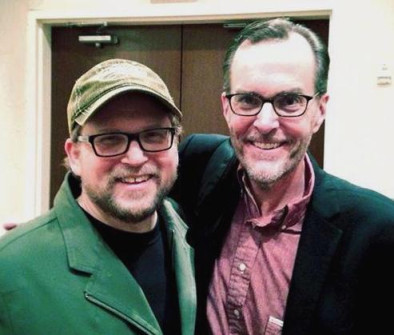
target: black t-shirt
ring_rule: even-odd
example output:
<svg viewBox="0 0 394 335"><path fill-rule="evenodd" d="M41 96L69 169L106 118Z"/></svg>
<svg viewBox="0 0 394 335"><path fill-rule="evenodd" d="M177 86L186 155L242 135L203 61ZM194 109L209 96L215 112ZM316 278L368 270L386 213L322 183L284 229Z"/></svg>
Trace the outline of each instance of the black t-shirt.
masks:
<svg viewBox="0 0 394 335"><path fill-rule="evenodd" d="M145 233L132 233L119 230L105 224L95 219L85 211L89 219L108 245L124 264L141 287L159 323L164 334L180 334L180 328L178 299L175 281L175 276L172 270L171 257L166 236L166 231L160 218L152 231Z"/></svg>

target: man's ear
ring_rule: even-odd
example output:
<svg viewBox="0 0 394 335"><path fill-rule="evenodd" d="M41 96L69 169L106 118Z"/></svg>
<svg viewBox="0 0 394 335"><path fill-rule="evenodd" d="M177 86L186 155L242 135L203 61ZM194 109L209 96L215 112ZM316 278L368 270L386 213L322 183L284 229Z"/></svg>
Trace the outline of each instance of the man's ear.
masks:
<svg viewBox="0 0 394 335"><path fill-rule="evenodd" d="M326 115L327 104L329 99L329 95L326 93L320 97L318 103L318 109L317 109L313 127L313 133L316 133L320 128L325 119Z"/></svg>
<svg viewBox="0 0 394 335"><path fill-rule="evenodd" d="M221 96L222 112L225 119L227 123L228 124L229 124L231 115L231 113L229 101L226 97L226 93L224 92L222 92Z"/></svg>
<svg viewBox="0 0 394 335"><path fill-rule="evenodd" d="M65 143L64 148L67 155L68 163L69 166L71 170L75 175L79 176L80 174L80 156L81 156L79 143L74 142L69 138L68 138Z"/></svg>

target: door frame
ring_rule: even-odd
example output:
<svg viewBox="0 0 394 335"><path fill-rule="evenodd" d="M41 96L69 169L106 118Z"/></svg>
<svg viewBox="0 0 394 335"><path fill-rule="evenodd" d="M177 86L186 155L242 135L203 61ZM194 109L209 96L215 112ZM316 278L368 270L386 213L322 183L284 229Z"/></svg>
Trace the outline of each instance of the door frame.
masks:
<svg viewBox="0 0 394 335"><path fill-rule="evenodd" d="M26 203L32 206L29 211L32 217L38 216L49 209L50 199L50 140L51 114L51 27L55 25L75 24L80 25L99 25L104 23L135 25L166 24L223 23L239 20L244 20L282 16L296 17L301 19L330 19L329 30L331 30L332 7L319 1L302 7L291 4L251 4L245 7L235 4L230 4L224 8L218 4L211 5L206 7L200 4L171 4L171 9L167 8L168 4L143 5L133 8L128 12L124 10L111 12L107 11L74 11L70 12L49 10L37 11L30 11L28 15L27 42L27 71L26 96L28 109L27 116L28 131L27 138L29 139L27 151L29 166L27 170L27 180L32 182L27 188ZM171 10L171 15L166 14Z"/></svg>

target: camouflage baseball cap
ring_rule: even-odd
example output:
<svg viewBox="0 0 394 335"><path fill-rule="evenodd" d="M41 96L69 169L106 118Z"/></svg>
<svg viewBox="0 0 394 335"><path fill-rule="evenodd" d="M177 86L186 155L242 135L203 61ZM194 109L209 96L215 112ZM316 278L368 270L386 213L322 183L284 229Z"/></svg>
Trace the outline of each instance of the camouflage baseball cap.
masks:
<svg viewBox="0 0 394 335"><path fill-rule="evenodd" d="M145 93L155 97L167 107L170 112L180 119L182 118L182 114L175 104L166 85L160 77L152 70L146 66L135 61L120 59L112 59L100 63L89 70L76 81L72 90L67 109L68 125L70 134L76 124L83 126L88 119L105 103L112 98L121 93L131 91L136 91Z"/></svg>

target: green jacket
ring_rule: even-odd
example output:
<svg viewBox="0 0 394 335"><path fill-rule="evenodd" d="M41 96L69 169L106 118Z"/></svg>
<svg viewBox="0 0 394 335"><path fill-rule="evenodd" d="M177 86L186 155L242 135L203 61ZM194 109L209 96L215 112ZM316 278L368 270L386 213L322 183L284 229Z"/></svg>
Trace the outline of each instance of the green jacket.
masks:
<svg viewBox="0 0 394 335"><path fill-rule="evenodd" d="M42 335L47 334L58 335L101 334L105 335L142 334L162 334L158 323L140 287L123 264L106 244L90 223L76 202L70 184L75 180L68 174L56 197L54 207L44 215L20 226L0 239L0 335ZM165 200L159 212L166 223L178 291L182 335L190 335L194 333L196 306L193 257L193 251L185 239L187 227L177 214L169 200ZM155 268L151 274L155 276Z"/></svg>

